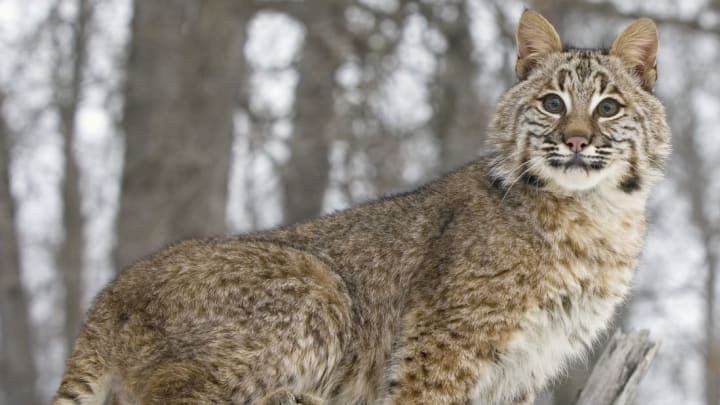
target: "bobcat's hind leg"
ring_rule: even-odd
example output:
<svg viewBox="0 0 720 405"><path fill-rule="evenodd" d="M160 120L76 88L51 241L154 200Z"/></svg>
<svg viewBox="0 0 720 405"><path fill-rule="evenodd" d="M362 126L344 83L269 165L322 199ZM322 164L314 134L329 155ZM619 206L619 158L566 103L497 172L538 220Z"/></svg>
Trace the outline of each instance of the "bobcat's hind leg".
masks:
<svg viewBox="0 0 720 405"><path fill-rule="evenodd" d="M260 404L263 405L324 405L325 401L317 397L306 394L296 394L286 389L281 389L270 394L261 400Z"/></svg>
<svg viewBox="0 0 720 405"><path fill-rule="evenodd" d="M110 391L111 379L106 349L107 343L104 336L107 332L106 326L96 322L95 327L85 327L76 341L75 346L67 363L60 386L51 402L52 405L95 405L105 403Z"/></svg>

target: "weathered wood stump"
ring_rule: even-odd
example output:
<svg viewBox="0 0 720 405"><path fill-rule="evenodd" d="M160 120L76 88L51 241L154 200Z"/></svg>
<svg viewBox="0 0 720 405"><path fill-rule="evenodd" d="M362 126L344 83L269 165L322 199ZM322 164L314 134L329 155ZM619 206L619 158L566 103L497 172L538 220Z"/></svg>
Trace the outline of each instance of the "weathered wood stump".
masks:
<svg viewBox="0 0 720 405"><path fill-rule="evenodd" d="M618 330L609 341L604 351L595 366L585 386L580 394L576 405L631 405L636 395L638 386L645 375L659 347L659 342L651 340L647 330L629 332L627 335Z"/></svg>

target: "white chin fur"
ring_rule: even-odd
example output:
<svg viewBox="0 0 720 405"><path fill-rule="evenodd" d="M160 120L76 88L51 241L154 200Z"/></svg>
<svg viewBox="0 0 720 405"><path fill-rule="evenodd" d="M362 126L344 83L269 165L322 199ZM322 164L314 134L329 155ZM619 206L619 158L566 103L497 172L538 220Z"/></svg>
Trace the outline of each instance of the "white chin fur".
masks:
<svg viewBox="0 0 720 405"><path fill-rule="evenodd" d="M603 171L594 170L589 172L579 168L572 168L567 170L561 169L551 169L549 175L560 187L569 191L581 191L591 189L598 185L601 181L605 177Z"/></svg>
<svg viewBox="0 0 720 405"><path fill-rule="evenodd" d="M598 186L605 180L617 182L622 176L623 170L623 166L614 162L600 170L591 170L587 171L580 168L571 168L566 170L563 168L553 168L545 165L542 169L541 177L552 181L561 189L569 192L590 190Z"/></svg>

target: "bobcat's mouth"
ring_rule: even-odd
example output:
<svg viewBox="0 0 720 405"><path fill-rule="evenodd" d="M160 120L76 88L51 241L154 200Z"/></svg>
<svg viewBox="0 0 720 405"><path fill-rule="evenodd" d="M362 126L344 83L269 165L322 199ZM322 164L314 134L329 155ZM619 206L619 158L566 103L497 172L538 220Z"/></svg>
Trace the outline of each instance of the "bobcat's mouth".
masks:
<svg viewBox="0 0 720 405"><path fill-rule="evenodd" d="M574 153L564 156L555 156L548 159L549 166L557 169L561 169L565 172L572 170L583 170L586 172L601 170L606 166L605 159L599 156L588 156L578 153Z"/></svg>
<svg viewBox="0 0 720 405"><path fill-rule="evenodd" d="M561 153L554 151L545 155L545 168L543 171L543 177L551 179L564 189L576 191L589 189L594 187L600 183L612 170L608 171L610 161L608 156L599 155L591 150L590 153Z"/></svg>
<svg viewBox="0 0 720 405"><path fill-rule="evenodd" d="M569 169L578 168L588 170L588 166L589 166L584 157L577 153L575 153L565 162L564 167L567 171Z"/></svg>

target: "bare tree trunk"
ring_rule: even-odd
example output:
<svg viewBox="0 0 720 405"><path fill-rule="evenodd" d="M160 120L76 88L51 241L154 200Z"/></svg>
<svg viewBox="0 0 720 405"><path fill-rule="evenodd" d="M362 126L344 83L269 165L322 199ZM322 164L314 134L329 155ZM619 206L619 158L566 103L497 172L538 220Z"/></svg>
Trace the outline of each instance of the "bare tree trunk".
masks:
<svg viewBox="0 0 720 405"><path fill-rule="evenodd" d="M333 24L344 19L343 14L345 6L344 2L314 2L304 4L305 9L297 16L303 21L307 29L305 43L298 69L300 79L296 93L294 129L290 142L290 157L282 169L281 176L283 192L283 223L292 223L315 217L321 213L324 194L328 186L330 166L328 152L333 137L331 130L334 114L334 106L333 91L335 87L335 74L340 62L332 43L340 34Z"/></svg>
<svg viewBox="0 0 720 405"><path fill-rule="evenodd" d="M715 251L711 249L713 239L708 239L704 241L706 247L705 252L707 267L707 280L705 286L705 319L704 342L705 362L704 366L705 374L705 401L706 405L716 405L720 404L720 342L717 335L716 328L716 290L718 266L719 259Z"/></svg>
<svg viewBox="0 0 720 405"><path fill-rule="evenodd" d="M0 323L0 387L8 404L25 404L32 405L40 403L35 390L37 375L33 354L33 339L26 294L22 286L17 233L15 223L15 204L10 189L10 177L9 173L10 159L9 149L10 144L8 127L0 115ZM0 109L3 102L0 98Z"/></svg>
<svg viewBox="0 0 720 405"><path fill-rule="evenodd" d="M472 59L474 49L468 18L467 2L462 0L452 3L458 10L458 18L452 21L446 21L439 17L435 18L433 12L437 7L423 6L423 13L428 20L437 24L447 40L447 48L438 77L433 89L433 129L438 140L439 152L439 169L444 172L454 168L476 157L482 146L488 121L489 108L485 105L476 92L474 83L479 69Z"/></svg>
<svg viewBox="0 0 720 405"><path fill-rule="evenodd" d="M720 405L720 342L717 335L716 326L716 296L717 274L720 260L715 249L715 244L718 238L717 225L713 222L707 202L712 200L707 194L708 172L703 162L696 139L697 126L693 117L685 117L683 131L677 131L687 135L684 139L676 144L675 148L682 157L685 177L680 183L685 187L690 202L692 223L698 231L702 242L707 269L704 296L704 350L705 358L704 371L705 405Z"/></svg>
<svg viewBox="0 0 720 405"><path fill-rule="evenodd" d="M89 0L77 0L77 16L72 26L74 39L66 57L61 56L54 72L55 104L59 114L64 142L64 176L61 189L63 204L63 223L64 237L57 249L56 258L65 292L65 318L64 333L69 352L72 346L81 322L82 312L84 239L84 220L83 220L79 170L74 150L76 135L76 116L82 96L82 90L87 51L88 26L92 15L92 6ZM67 62L71 65L70 76L66 78L62 76L63 69L62 62ZM63 52L61 48L56 52Z"/></svg>
<svg viewBox="0 0 720 405"><path fill-rule="evenodd" d="M232 142L232 119L239 82L239 62L242 56L243 18L249 11L251 2L228 0L204 1L197 0L147 1L136 0L125 95L124 127L126 136L126 154L122 184L116 253L116 265L121 268L177 239L224 233L228 180Z"/></svg>

